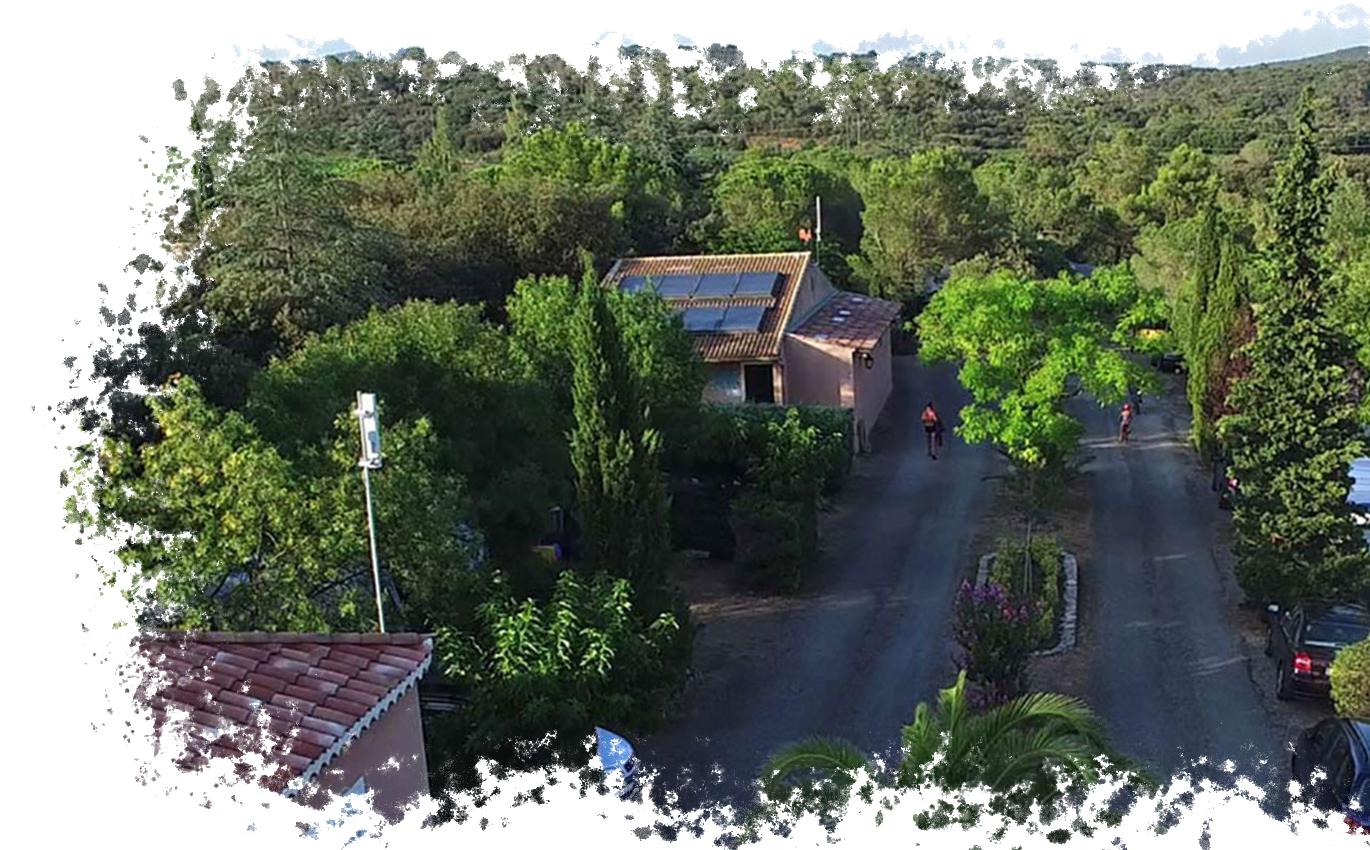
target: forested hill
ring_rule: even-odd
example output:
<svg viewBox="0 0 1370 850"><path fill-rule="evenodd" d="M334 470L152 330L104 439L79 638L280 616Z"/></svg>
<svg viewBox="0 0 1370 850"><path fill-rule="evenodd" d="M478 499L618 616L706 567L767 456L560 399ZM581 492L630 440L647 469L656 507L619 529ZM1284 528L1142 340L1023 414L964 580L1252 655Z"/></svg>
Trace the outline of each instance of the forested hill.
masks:
<svg viewBox="0 0 1370 850"><path fill-rule="evenodd" d="M416 48L393 60L331 59L242 65L220 56L201 62L166 62L124 47L104 51L85 40L10 47L10 126L37 147L50 147L83 130L104 126L144 149L179 145L186 112L193 103L217 149L253 149L264 104L284 106L323 150L407 160L431 133L434 107L448 104L459 146L477 156L503 142L510 99L517 99L516 117L530 126L578 120L608 135L679 148L739 146L755 140L822 140L896 154L932 144L947 144L977 152L1018 146L1034 135L1086 142L1119 126L1139 127L1163 149L1185 141L1213 152L1234 152L1254 137L1282 138L1296 93L1309 83L1316 85L1330 146L1354 152L1370 145L1370 60L1212 70L1181 66L997 59L972 53L929 53L897 59L711 44L694 47L616 47L584 41L536 40L495 48Z"/></svg>

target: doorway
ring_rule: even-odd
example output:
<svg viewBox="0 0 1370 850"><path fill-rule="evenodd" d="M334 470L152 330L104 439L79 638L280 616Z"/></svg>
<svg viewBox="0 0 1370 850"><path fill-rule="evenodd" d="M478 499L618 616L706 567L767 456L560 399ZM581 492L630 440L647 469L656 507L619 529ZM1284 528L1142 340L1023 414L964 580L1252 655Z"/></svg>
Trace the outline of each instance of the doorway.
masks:
<svg viewBox="0 0 1370 850"><path fill-rule="evenodd" d="M773 404L775 400L773 370L771 364L749 364L744 367L744 384L746 401L750 403L758 403Z"/></svg>

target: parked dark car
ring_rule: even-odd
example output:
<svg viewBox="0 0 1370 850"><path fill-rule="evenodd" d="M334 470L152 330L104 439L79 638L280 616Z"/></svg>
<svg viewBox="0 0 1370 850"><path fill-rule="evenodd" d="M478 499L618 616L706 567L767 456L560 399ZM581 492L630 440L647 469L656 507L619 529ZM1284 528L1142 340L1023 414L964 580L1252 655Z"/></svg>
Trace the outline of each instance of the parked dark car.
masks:
<svg viewBox="0 0 1370 850"><path fill-rule="evenodd" d="M1354 831L1370 832L1370 722L1345 718L1329 718L1303 731L1296 742L1291 760L1291 776L1302 788L1304 801L1324 811L1337 811L1343 814L1345 825ZM1313 775L1318 769L1323 773L1317 779Z"/></svg>
<svg viewBox="0 0 1370 850"><path fill-rule="evenodd" d="M1183 371L1184 367L1183 356L1179 353L1171 353L1159 354L1151 356L1151 365L1155 368L1163 372L1177 374Z"/></svg>
<svg viewBox="0 0 1370 850"><path fill-rule="evenodd" d="M1310 603L1281 610L1276 604L1268 607L1266 654L1273 658L1276 666L1276 692L1279 699L1286 700L1302 694L1327 698L1330 693L1328 670L1334 656L1342 648L1370 637L1370 614L1364 606L1350 604Z"/></svg>

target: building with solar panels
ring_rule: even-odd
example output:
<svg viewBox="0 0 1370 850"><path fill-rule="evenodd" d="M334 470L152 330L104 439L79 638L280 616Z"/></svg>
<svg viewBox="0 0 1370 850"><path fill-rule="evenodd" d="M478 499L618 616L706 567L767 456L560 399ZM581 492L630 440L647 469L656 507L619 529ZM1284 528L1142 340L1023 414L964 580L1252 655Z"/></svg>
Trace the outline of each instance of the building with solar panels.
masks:
<svg viewBox="0 0 1370 850"><path fill-rule="evenodd" d="M856 440L862 450L892 390L890 329L899 312L899 304L835 289L808 253L623 258L614 263L604 283L628 292L652 291L680 310L686 329L695 336L697 348L710 370L705 396L712 402L821 405L853 409Z"/></svg>

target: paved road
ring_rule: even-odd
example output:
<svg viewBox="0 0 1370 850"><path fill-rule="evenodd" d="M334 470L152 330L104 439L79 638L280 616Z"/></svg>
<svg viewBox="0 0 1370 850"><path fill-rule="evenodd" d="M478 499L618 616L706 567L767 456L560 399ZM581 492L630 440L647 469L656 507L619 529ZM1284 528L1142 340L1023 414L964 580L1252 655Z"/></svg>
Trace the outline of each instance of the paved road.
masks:
<svg viewBox="0 0 1370 850"><path fill-rule="evenodd" d="M697 777L717 763L724 780L705 794L708 801L737 801L738 784L751 782L768 756L782 745L815 735L843 737L874 753L892 749L919 700L935 700L937 690L950 684L949 614L960 577L976 553L969 551L976 516L989 487L982 479L992 467L992 454L986 447L964 445L948 430L941 459L929 460L918 419L923 403L932 398L952 426L954 413L968 401L951 368L920 369L909 357L894 360L894 391L883 417L874 455L863 460L849 482L840 527L828 537L813 593L751 626L764 632L771 649L757 657L719 656L725 649L697 653L696 664L706 672L687 702L685 715L673 728L638 742L643 763L669 771L688 766ZM681 792L680 803L690 809L700 802L694 787ZM674 774L668 784L678 788L681 780Z"/></svg>
<svg viewBox="0 0 1370 850"><path fill-rule="evenodd" d="M1083 450L1094 458L1085 468L1093 511L1093 561L1087 573L1082 615L1086 639L1095 642L1088 701L1106 720L1119 748L1147 761L1165 775L1201 756L1218 765L1230 758L1249 777L1259 759L1271 759L1271 768L1284 766L1280 731L1267 697L1258 689L1229 615L1239 594L1231 574L1214 560L1214 523L1222 521L1206 475L1183 440L1189 424L1182 397L1148 400L1126 447L1116 444L1117 412L1083 400L1071 409L1087 427Z"/></svg>

